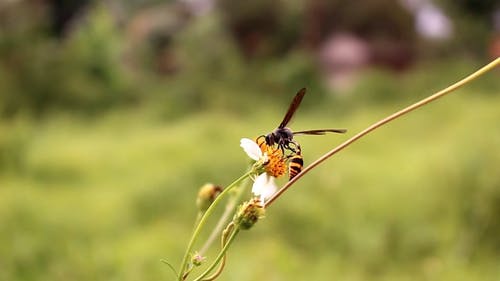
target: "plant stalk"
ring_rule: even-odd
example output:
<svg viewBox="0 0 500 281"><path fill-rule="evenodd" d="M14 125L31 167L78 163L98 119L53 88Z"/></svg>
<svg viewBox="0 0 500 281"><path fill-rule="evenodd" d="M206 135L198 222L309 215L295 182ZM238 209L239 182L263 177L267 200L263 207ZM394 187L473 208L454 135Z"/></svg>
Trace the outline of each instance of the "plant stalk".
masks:
<svg viewBox="0 0 500 281"><path fill-rule="evenodd" d="M197 277L194 281L199 281L204 279L217 265L225 255L229 247L232 243L237 234L239 233L240 229L238 226L236 226L229 237L223 248L214 261L201 275Z"/></svg>
<svg viewBox="0 0 500 281"><path fill-rule="evenodd" d="M242 176L236 180L223 190L216 198L203 215L200 220L198 224L194 230L188 245L181 264L180 269L178 272L178 281L183 281L187 276L183 273L186 269L188 261L189 255L193 249L193 247L197 240L200 234L201 230L204 226L208 218L212 214L216 207L225 195L227 195L229 191L239 184L245 179L250 176L253 171L251 170L246 173Z"/></svg>
<svg viewBox="0 0 500 281"><path fill-rule="evenodd" d="M463 79L448 87L428 97L405 108L373 124L325 154L319 158L307 167L305 168L291 180L288 182L267 201L264 207L268 207L287 190L297 181L311 170L332 156L366 135L385 124L402 116L412 111L448 94L465 85L493 69L500 64L500 57L499 57Z"/></svg>

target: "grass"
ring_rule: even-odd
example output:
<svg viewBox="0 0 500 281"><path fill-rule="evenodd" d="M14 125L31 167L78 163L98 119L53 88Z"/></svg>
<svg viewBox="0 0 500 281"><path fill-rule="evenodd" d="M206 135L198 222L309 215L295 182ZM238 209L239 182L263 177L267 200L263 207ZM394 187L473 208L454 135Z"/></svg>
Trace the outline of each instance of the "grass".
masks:
<svg viewBox="0 0 500 281"><path fill-rule="evenodd" d="M265 219L249 232L243 232L230 250L228 264L220 280L495 280L500 274L498 267L500 184L497 172L500 162L499 97L463 90L378 130L350 147L319 167L294 186L270 208ZM21 118L0 124L0 280L174 280L173 273L159 261L164 258L178 267L196 212L194 203L198 187L208 181L225 185L243 173L248 160L238 146L240 137L251 137L271 130L281 118L282 113L265 106L248 115L229 112L204 111L176 120L161 119L145 110L111 112L99 119L83 119L61 114L37 121ZM362 104L361 108L335 115L324 105L313 111L299 111L292 126L298 129L326 127L347 127L350 136L373 122L405 105L400 101L378 105ZM299 137L307 164L347 137L331 135L326 137Z"/></svg>

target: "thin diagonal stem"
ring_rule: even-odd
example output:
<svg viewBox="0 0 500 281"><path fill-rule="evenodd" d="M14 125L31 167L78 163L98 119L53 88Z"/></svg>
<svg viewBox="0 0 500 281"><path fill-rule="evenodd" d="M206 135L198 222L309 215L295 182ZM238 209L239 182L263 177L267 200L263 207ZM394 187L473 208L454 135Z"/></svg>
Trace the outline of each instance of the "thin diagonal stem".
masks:
<svg viewBox="0 0 500 281"><path fill-rule="evenodd" d="M500 64L500 57L499 57L470 75L450 86L428 97L405 108L373 124L349 139L335 148L331 150L315 161L312 164L305 168L291 180L288 182L279 190L266 202L265 207L269 206L297 181L311 170L335 154L374 130L389 122L402 116L414 110L450 93L468 83L474 80L485 73L493 69Z"/></svg>
<svg viewBox="0 0 500 281"><path fill-rule="evenodd" d="M239 202L245 188L249 181L248 178L243 185L243 186L236 190L236 192L227 204L225 208L224 212L221 216L215 227L212 231L205 243L199 251L200 255L204 255L204 254L212 244L219 235L222 230L228 221L238 202Z"/></svg>

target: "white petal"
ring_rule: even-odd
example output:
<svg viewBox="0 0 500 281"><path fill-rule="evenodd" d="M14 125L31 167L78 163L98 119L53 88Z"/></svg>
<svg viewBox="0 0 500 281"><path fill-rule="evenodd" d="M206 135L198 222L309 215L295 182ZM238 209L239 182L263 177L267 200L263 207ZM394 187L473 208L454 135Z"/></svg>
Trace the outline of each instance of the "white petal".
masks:
<svg viewBox="0 0 500 281"><path fill-rule="evenodd" d="M266 185L262 191L261 192L261 197L263 202L264 200L269 198L276 192L277 188L276 183L275 185L274 177L268 176L267 175L267 180Z"/></svg>
<svg viewBox="0 0 500 281"><path fill-rule="evenodd" d="M240 141L240 145L250 158L256 161L260 159L263 155L262 152L260 148L255 141L251 140L247 138L242 138Z"/></svg>
<svg viewBox="0 0 500 281"><path fill-rule="evenodd" d="M261 191L265 188L267 181L267 177L266 173L261 173L254 181L254 183L252 187L252 193L257 196L258 196L263 192Z"/></svg>
<svg viewBox="0 0 500 281"><path fill-rule="evenodd" d="M274 181L274 177L269 176L265 173L264 173L260 175L255 179L252 189L252 194L253 192L255 196L260 196L262 203L264 203L264 200L270 197L276 192L277 188L277 187Z"/></svg>

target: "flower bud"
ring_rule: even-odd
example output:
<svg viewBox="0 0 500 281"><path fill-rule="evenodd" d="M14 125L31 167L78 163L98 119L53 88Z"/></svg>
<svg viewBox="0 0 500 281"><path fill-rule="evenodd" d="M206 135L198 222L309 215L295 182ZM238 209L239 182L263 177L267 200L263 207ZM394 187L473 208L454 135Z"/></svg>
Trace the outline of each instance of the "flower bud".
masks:
<svg viewBox="0 0 500 281"><path fill-rule="evenodd" d="M195 266L200 266L205 260L207 258L201 255L197 252L195 252L192 257L191 259L191 263Z"/></svg>
<svg viewBox="0 0 500 281"><path fill-rule="evenodd" d="M233 219L235 225L241 229L245 230L249 229L260 219L264 217L265 211L264 207L261 204L260 199L255 198L248 201L239 206L238 210Z"/></svg>
<svg viewBox="0 0 500 281"><path fill-rule="evenodd" d="M206 211L213 202L218 195L222 192L222 187L209 183L207 183L201 187L198 193L197 199L196 202L198 209L202 212Z"/></svg>

